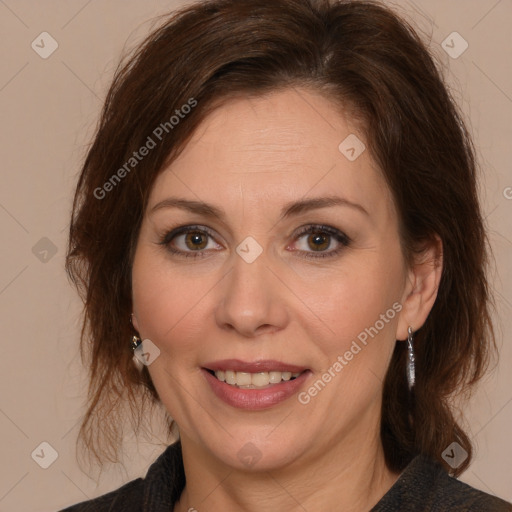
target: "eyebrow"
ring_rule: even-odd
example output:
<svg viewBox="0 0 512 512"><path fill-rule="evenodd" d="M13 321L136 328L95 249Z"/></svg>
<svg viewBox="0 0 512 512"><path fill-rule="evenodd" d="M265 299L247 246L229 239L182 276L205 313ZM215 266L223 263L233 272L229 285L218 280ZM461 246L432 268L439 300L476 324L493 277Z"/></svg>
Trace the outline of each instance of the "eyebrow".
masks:
<svg viewBox="0 0 512 512"><path fill-rule="evenodd" d="M280 221L309 211L327 207L340 206L349 207L357 210L367 216L370 216L366 209L361 205L348 200L348 199L336 196L327 196L300 200L285 204L281 211ZM223 220L227 217L225 213L222 209L208 203L175 197L169 197L159 202L151 208L150 214L164 208L177 208L197 214L212 218Z"/></svg>

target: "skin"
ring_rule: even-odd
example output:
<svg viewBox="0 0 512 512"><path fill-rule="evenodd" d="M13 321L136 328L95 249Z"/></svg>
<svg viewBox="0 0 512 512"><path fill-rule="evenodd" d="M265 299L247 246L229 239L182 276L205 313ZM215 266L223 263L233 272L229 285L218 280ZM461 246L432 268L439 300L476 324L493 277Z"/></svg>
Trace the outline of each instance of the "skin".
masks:
<svg viewBox="0 0 512 512"><path fill-rule="evenodd" d="M255 511L266 510L321 512L327 510L366 511L376 504L398 478L385 464L379 433L382 385L395 343L407 339L407 328L420 329L434 303L441 276L441 243L430 245L415 266L407 268L400 247L397 216L390 191L367 150L351 162L337 148L350 133L365 138L337 107L318 93L303 88L280 91L259 98L232 99L208 116L179 157L156 178L141 229L133 265L133 323L142 339L149 338L160 350L160 355L148 368L161 400L180 428L187 485L174 512L197 510ZM266 410L247 411L229 406L214 395L200 370L206 362L228 358L247 360L272 359L305 366L313 371L301 392L322 376L365 328L372 326L397 301L403 309L306 405L294 396ZM336 194L363 207L367 214L348 206L330 206L280 220L281 208L290 201ZM194 224L209 228L215 234L198 240L180 234L169 244L191 254L197 244L206 257L188 258L173 255L160 241L172 228ZM222 221L175 208L151 209L170 195L210 203L226 212ZM299 227L320 223L338 229L352 239L347 248L328 235L319 251L311 234L296 236ZM264 251L250 265L237 254L236 247L249 235L255 239ZM262 456L253 466L248 467L236 455L250 441ZM303 257L338 250L337 256L316 259Z"/></svg>

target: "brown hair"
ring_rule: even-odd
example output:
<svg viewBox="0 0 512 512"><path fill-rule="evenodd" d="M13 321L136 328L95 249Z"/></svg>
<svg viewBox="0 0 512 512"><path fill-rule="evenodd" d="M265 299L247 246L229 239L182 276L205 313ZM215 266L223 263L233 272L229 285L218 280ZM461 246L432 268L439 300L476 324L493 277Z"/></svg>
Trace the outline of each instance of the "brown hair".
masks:
<svg viewBox="0 0 512 512"><path fill-rule="evenodd" d="M97 460L117 460L121 441L120 412L128 403L135 428L139 427L145 405L160 402L146 367L140 375L133 363L130 347L131 279L132 259L148 197L156 176L183 148L201 121L218 105L236 96L260 95L289 87L308 87L346 110L347 106L361 120L369 151L381 170L391 190L399 216L401 242L407 263L437 233L442 241L444 265L437 299L427 320L415 337L417 382L412 402L407 392L404 343L397 343L384 385L381 433L387 463L392 470L401 470L415 454L422 453L443 463L441 452L455 440L469 453L468 459L451 474L458 475L471 463L471 441L458 422L450 405L454 396L467 392L483 374L495 345L490 309L492 305L486 277L489 247L478 200L475 156L470 136L429 52L410 24L379 3L364 1L292 0L214 0L195 3L169 16L117 70L105 102L97 132L82 169L74 200L66 268L85 303L81 340L82 355L90 367L89 404L78 436ZM129 160L151 137L155 145L143 159ZM189 112L173 122L178 112Z"/></svg>

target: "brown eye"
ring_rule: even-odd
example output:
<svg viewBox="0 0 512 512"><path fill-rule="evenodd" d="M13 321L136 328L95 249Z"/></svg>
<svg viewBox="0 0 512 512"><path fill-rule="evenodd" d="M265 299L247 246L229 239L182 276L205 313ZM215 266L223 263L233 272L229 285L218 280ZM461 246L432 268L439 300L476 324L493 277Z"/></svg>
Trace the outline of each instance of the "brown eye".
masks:
<svg viewBox="0 0 512 512"><path fill-rule="evenodd" d="M170 231L164 235L161 240L160 244L165 246L169 252L178 256L189 257L204 257L209 255L208 245L211 241L211 249L219 248L218 244L214 243L214 234L205 228L198 226L183 226Z"/></svg>
<svg viewBox="0 0 512 512"><path fill-rule="evenodd" d="M319 250L321 251L328 248L330 244L330 240L329 239L330 235L327 236L317 233L310 235L307 239L308 246L314 250L314 251Z"/></svg>
<svg viewBox="0 0 512 512"><path fill-rule="evenodd" d="M303 253L303 257L308 258L318 258L333 257L340 254L344 248L350 246L351 239L346 235L337 229L329 226L317 225L310 225L301 230L296 236L297 241L306 236L304 235L309 235L302 244L297 244L297 249L299 253ZM333 242L339 246L333 250L327 250Z"/></svg>
<svg viewBox="0 0 512 512"><path fill-rule="evenodd" d="M208 235L204 233L197 231L187 233L185 236L185 243L188 248L192 250L196 250L203 249L206 247L208 240Z"/></svg>

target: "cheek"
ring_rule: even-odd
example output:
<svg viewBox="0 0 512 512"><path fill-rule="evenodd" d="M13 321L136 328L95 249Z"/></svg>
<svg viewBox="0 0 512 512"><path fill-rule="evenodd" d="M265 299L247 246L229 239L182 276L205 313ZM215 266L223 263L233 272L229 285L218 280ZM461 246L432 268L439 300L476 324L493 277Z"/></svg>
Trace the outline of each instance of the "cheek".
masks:
<svg viewBox="0 0 512 512"><path fill-rule="evenodd" d="M398 254L390 255L385 258L376 252L357 255L346 263L346 269L334 277L322 280L322 293L311 296L307 302L309 306L321 320L320 325L324 327L323 332L327 334L322 337L322 349L327 367L334 363L338 356L347 353L351 368L369 366L379 374L383 372L395 342L396 323L401 306L399 302L401 290L400 285L402 273L401 260Z"/></svg>
<svg viewBox="0 0 512 512"><path fill-rule="evenodd" d="M160 255L155 255L152 248L143 247L136 253L132 273L132 289L134 312L137 318L139 335L144 338L148 338L156 344L164 354L172 355L177 352L183 353L192 350L194 343L201 339L200 332L204 327L204 317L208 314L205 309L207 301L204 299L212 285L206 276L202 277L192 273L192 266L190 270L178 271L173 271L169 263L163 262L164 258Z"/></svg>
<svg viewBox="0 0 512 512"><path fill-rule="evenodd" d="M400 270L396 264L385 262L380 258L362 254L353 256L343 272L324 276L321 288L321 294L317 294L316 303L319 310L329 317L334 325L348 323L361 326L369 321L374 322L400 295L399 278Z"/></svg>

